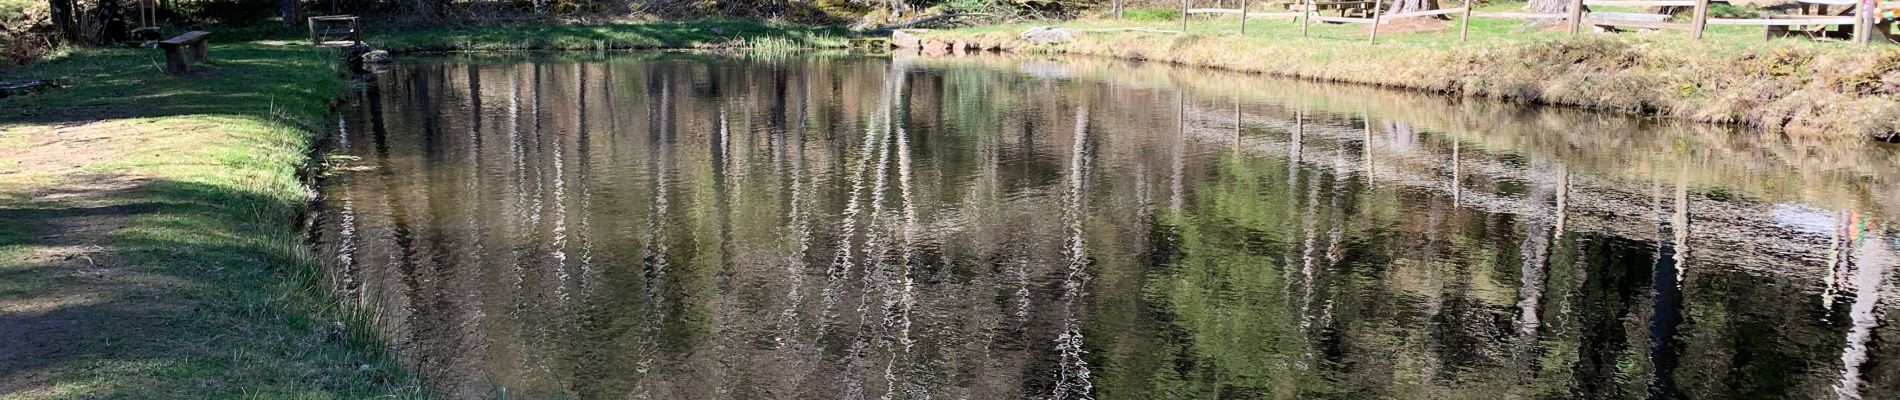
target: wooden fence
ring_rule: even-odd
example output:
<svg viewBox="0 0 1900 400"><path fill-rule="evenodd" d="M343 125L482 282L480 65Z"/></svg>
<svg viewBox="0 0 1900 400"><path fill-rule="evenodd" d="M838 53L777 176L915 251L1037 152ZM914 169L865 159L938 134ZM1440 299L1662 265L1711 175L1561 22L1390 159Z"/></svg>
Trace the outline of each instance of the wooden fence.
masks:
<svg viewBox="0 0 1900 400"><path fill-rule="evenodd" d="M1311 22L1371 24L1369 41L1376 42L1381 24L1392 20L1458 14L1462 16L1459 32L1461 41L1468 39L1469 21L1473 18L1541 19L1565 20L1569 35L1576 36L1585 25L1606 29L1627 28L1684 30L1689 32L1692 39L1700 42L1708 25L1747 26L1764 26L1764 36L1771 39L1778 30L1784 33L1794 27L1814 27L1837 26L1853 28L1852 41L1866 45L1876 36L1891 38L1888 23L1881 22L1877 10L1884 7L1900 7L1900 2L1875 3L1878 0L1852 0L1853 13L1840 15L1808 15L1792 14L1764 15L1758 18L1709 18L1710 0L1571 0L1566 13L1559 14L1474 11L1469 0L1459 7L1391 14L1382 14L1391 3L1384 0L1303 0L1298 11L1278 12L1256 12L1248 10L1249 0L1240 0L1239 8L1191 8L1190 0L1180 0L1181 32L1187 32L1189 15L1231 14L1240 16L1240 34L1246 34L1246 20L1254 18L1295 18L1301 21L1302 36L1307 36ZM1689 22L1671 22L1668 14L1589 12L1588 6L1611 7L1689 7L1692 13ZM1841 0L1801 0L1810 5L1820 5L1823 11L1827 5L1850 5ZM1340 10L1341 16L1320 15L1323 10ZM1358 16L1350 16L1352 10L1361 11Z"/></svg>

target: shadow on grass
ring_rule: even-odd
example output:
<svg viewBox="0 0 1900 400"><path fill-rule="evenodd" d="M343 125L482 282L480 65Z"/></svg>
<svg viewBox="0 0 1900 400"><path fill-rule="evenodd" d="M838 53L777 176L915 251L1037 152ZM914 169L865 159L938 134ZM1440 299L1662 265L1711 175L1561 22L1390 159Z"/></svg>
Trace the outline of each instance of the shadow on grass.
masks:
<svg viewBox="0 0 1900 400"><path fill-rule="evenodd" d="M124 118L150 118L190 115L235 115L256 116L321 114L343 88L332 50L298 46L246 43L218 44L214 34L208 62L193 65L189 75L169 75L162 72L163 57L159 50L138 48L77 49L71 54L12 71L8 79L53 79L63 87L35 94L0 98L0 125L63 125Z"/></svg>
<svg viewBox="0 0 1900 400"><path fill-rule="evenodd" d="M324 303L317 265L289 221L295 214L292 201L257 192L191 182L153 180L131 189L77 200L110 205L77 207L60 204L0 205L0 247L0 281L24 284L0 292L0 358L0 393L56 389L49 397L167 398L230 397L261 394L352 398L373 397L414 385L367 337L338 328L342 321L297 310L335 308Z"/></svg>

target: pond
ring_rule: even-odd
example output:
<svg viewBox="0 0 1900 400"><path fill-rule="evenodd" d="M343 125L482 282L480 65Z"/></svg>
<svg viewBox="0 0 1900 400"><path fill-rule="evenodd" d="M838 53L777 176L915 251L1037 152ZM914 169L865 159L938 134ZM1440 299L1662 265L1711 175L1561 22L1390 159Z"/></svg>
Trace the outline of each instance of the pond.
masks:
<svg viewBox="0 0 1900 400"><path fill-rule="evenodd" d="M1900 395L1900 339L1891 274L1900 248L1900 162L1891 146L1736 130L1732 128L1098 59L830 54L637 53L597 56L422 57L400 63L357 88L324 144L331 155L312 235L340 298L368 310L398 356L448 398L1103 398L1892 398Z"/></svg>

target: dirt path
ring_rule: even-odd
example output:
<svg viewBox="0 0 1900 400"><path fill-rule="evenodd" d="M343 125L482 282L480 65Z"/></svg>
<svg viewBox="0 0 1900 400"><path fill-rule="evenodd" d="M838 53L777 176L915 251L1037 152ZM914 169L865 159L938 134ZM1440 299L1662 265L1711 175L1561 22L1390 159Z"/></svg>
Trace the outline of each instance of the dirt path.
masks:
<svg viewBox="0 0 1900 400"><path fill-rule="evenodd" d="M78 360L101 357L109 348L162 330L162 312L190 307L180 300L140 295L161 292L177 283L142 266L126 264L109 238L128 226L132 217L155 211L155 205L138 202L151 178L97 170L104 164L126 156L150 130L125 122L90 122L45 129L35 128L10 130L4 135L6 145L0 149L0 206L0 268L0 318L0 394L25 397L59 396L58 390L47 385Z"/></svg>

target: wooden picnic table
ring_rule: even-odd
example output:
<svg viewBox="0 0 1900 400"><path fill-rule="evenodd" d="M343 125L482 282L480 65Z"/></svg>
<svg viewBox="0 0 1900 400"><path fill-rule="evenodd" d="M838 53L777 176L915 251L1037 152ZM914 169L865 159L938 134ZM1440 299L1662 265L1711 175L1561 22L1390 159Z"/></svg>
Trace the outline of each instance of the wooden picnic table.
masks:
<svg viewBox="0 0 1900 400"><path fill-rule="evenodd" d="M1311 10L1307 10L1308 4L1297 2L1286 5L1289 10L1315 13L1328 10L1337 11L1339 17L1365 17L1371 15L1371 10L1377 3L1373 1L1343 0L1345 1L1316 1L1311 3Z"/></svg>
<svg viewBox="0 0 1900 400"><path fill-rule="evenodd" d="M332 15L330 16L316 16L307 18L307 25L312 43L320 46L325 43L324 39L331 37L348 38L351 45L362 44L362 34L358 17L353 15Z"/></svg>
<svg viewBox="0 0 1900 400"><path fill-rule="evenodd" d="M1797 0L1801 8L1800 14L1787 17L1804 18L1820 18L1857 17L1860 0ZM1812 37L1823 37L1847 40L1854 37L1853 25L1831 25L1835 28L1829 31L1827 23L1813 25L1767 26L1767 37L1801 35ZM1893 21L1875 16L1870 32L1888 41L1896 41L1896 36L1892 31ZM1900 7L1900 2L1883 2L1875 4L1874 11L1891 6ZM1841 8L1835 9L1831 8L1837 6Z"/></svg>

